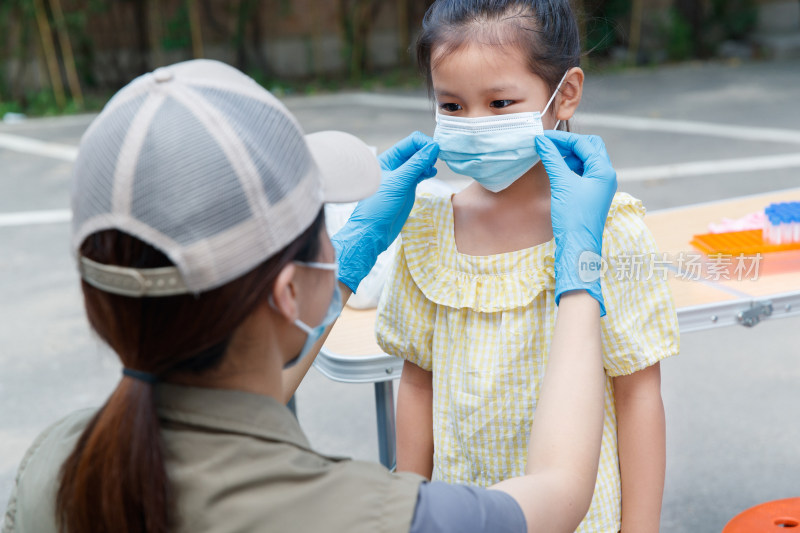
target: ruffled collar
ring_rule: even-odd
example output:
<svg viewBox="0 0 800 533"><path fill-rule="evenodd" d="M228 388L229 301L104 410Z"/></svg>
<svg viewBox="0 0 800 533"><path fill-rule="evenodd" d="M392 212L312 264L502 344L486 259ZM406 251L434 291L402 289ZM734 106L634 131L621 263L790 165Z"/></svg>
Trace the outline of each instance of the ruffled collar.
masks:
<svg viewBox="0 0 800 533"><path fill-rule="evenodd" d="M458 309L467 308L486 313L503 311L526 306L544 291L552 291L555 287L554 267L555 241L551 240L533 247L505 253L485 256L473 256L460 253L455 246L453 209L450 197L423 195L418 198L415 207L402 232L402 249L412 278L427 299L437 304ZM645 215L641 201L625 193L618 193L613 200L608 216L606 232L610 226L609 222L623 206L632 208L639 217Z"/></svg>
<svg viewBox="0 0 800 533"><path fill-rule="evenodd" d="M484 256L474 256L460 253L456 248L452 205L449 197L421 196L418 200L418 205L403 230L403 251L411 276L426 298L437 304L457 308L468 308L481 312L497 312L527 305L544 290L553 290L555 285L553 264L555 248L554 239L530 248L499 254Z"/></svg>

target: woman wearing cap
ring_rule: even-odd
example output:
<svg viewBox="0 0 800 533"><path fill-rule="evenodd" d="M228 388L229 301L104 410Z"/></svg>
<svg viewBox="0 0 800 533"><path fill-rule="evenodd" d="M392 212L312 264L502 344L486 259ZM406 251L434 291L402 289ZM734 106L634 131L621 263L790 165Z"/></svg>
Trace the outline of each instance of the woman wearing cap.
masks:
<svg viewBox="0 0 800 533"><path fill-rule="evenodd" d="M102 409L77 412L50 427L33 444L23 461L5 518L4 532L329 531L337 532L478 531L573 531L588 508L596 475L601 435L603 385L600 352L599 306L577 275L577 250L597 250L616 180L601 141L574 135L567 141L539 141L539 151L551 177L553 228L558 249L556 290L562 296L546 379L533 425L528 475L503 482L489 490L427 482L413 474L393 474L377 464L327 457L314 452L283 400L291 395L294 385L284 385L284 369L318 350L318 341L383 249L396 237L412 206L416 182L432 175L438 148L420 133L410 136L380 158L382 170L363 142L337 131L304 136L293 117L273 96L233 68L211 61L189 61L134 80L111 100L82 138L73 191L73 245L81 273L85 305L90 324L121 358L124 375ZM347 225L331 241L324 230L322 202L362 200Z"/></svg>

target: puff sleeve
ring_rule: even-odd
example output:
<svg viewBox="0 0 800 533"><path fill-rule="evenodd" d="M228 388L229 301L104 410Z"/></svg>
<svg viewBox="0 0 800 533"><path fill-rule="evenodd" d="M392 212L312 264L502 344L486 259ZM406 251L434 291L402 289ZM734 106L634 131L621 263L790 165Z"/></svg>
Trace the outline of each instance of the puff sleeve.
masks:
<svg viewBox="0 0 800 533"><path fill-rule="evenodd" d="M376 336L378 345L388 354L403 358L427 371L432 371L432 342L436 304L427 299L415 282L409 270L404 243L399 248L378 305L376 320ZM419 209L415 207L416 213L412 212L410 218L420 216ZM407 234L404 228L404 239Z"/></svg>
<svg viewBox="0 0 800 533"><path fill-rule="evenodd" d="M666 268L654 238L643 221L645 211L641 201L621 192L617 197L608 219L603 241L604 257L609 265L602 282L602 287L607 313L601 323L604 364L607 374L613 377L632 374L679 352L679 334L676 310L666 274Z"/></svg>

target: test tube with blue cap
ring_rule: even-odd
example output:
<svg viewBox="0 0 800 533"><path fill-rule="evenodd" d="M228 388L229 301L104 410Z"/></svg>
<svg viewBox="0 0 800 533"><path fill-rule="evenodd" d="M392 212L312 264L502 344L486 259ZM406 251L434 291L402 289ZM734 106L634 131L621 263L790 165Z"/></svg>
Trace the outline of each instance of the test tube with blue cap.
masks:
<svg viewBox="0 0 800 533"><path fill-rule="evenodd" d="M776 245L800 243L800 202L783 202L770 204L765 210L765 225L763 229L763 236L765 241Z"/></svg>

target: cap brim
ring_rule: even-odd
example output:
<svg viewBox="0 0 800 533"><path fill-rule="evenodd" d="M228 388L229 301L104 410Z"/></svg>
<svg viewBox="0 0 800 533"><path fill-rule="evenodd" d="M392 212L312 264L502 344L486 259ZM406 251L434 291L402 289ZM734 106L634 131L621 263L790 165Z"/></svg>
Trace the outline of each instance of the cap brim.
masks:
<svg viewBox="0 0 800 533"><path fill-rule="evenodd" d="M358 201L374 194L380 185L381 177L380 165L372 149L357 137L341 131L324 131L311 134L305 136L308 147L320 172L323 188L323 201L329 203L342 203Z"/></svg>

